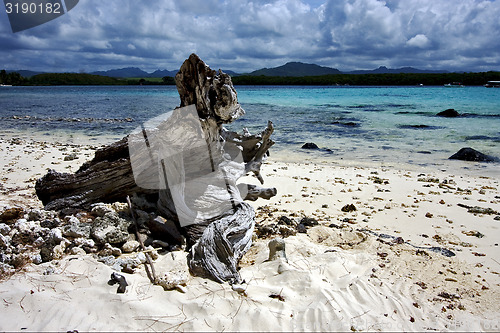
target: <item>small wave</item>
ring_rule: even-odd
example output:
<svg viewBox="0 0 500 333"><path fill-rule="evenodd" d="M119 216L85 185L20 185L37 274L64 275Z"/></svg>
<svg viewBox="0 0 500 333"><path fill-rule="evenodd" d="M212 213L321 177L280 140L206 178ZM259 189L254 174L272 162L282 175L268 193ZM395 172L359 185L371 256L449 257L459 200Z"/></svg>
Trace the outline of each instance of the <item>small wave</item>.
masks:
<svg viewBox="0 0 500 333"><path fill-rule="evenodd" d="M500 142L500 137L494 137L483 135L476 135L472 136L469 136L465 137L465 140L468 141L487 141Z"/></svg>
<svg viewBox="0 0 500 333"><path fill-rule="evenodd" d="M32 116L26 115L28 116L19 116L1 117L0 119L5 120L10 120L25 121L36 122L40 121L47 122L75 122L96 123L113 123L130 122L134 122L134 119L129 117L130 118L83 118L51 117L42 117Z"/></svg>
<svg viewBox="0 0 500 333"><path fill-rule="evenodd" d="M474 118L491 118L495 119L496 118L500 118L500 114L480 114L468 113L464 113L460 115L461 117Z"/></svg>

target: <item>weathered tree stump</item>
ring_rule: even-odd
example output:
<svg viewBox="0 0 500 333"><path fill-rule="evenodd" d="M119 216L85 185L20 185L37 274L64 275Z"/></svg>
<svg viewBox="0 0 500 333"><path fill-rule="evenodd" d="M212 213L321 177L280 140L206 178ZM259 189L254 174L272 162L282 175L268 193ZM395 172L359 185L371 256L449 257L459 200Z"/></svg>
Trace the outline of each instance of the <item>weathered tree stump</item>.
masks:
<svg viewBox="0 0 500 333"><path fill-rule="evenodd" d="M244 114L229 75L212 70L197 55L192 54L183 64L176 76L176 83L181 101L180 108L173 111L173 116L180 116L194 104L206 145L204 155L208 149L210 166L209 175L204 175L199 152L182 153L176 162L168 158L157 158L161 153L154 155L149 152L151 166L158 162L159 168L140 168L142 175L137 175L137 164L147 163L147 149L130 152L134 143L132 135L96 151L94 159L86 163L74 174L58 173L52 170L36 182L36 193L47 209L55 210L76 209L89 209L93 203L104 202L125 201L127 196L138 195L145 197L157 210L160 215L177 223L187 239L189 252L188 263L192 274L207 277L217 281L242 282L236 265L250 246L255 217L252 207L242 200L255 200L260 197L268 199L276 194L276 188L267 189L245 184L237 184L237 180L245 174L252 173L263 183L260 167L268 155L268 149L275 143L270 139L274 128L270 121L261 134L252 135L245 129L243 134L228 131L222 126L231 122ZM165 131L160 127L152 129L141 128L147 147L153 149L148 141L147 133L159 136L177 132L169 130ZM157 188L141 187L138 178L143 179L156 179L165 184ZM167 180L169 174L177 177L181 184L169 184ZM219 186L210 183L211 179L219 180ZM174 143L183 139L176 137L171 139ZM184 216L192 217L189 224ZM165 121L166 126L177 123Z"/></svg>

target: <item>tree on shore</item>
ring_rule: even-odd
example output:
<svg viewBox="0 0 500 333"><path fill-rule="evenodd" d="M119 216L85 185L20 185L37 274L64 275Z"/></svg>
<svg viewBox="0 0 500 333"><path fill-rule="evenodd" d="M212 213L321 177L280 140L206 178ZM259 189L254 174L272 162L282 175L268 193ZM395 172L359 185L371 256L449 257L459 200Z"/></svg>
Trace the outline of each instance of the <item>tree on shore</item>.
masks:
<svg viewBox="0 0 500 333"><path fill-rule="evenodd" d="M0 84L11 85L20 85L25 83L26 79L16 72L7 73L6 70L1 70L0 73Z"/></svg>

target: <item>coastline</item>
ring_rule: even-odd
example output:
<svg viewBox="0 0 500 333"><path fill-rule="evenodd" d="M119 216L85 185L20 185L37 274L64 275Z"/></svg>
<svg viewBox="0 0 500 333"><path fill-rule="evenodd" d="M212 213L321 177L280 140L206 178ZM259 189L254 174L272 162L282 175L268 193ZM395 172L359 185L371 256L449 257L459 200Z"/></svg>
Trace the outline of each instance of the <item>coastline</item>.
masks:
<svg viewBox="0 0 500 333"><path fill-rule="evenodd" d="M282 216L299 221L304 217L314 218L319 224L307 228L307 232L285 237L287 261L268 261L268 241L278 235L255 237L253 246L243 258L241 272L247 283L244 294L233 291L229 285L222 285L199 278L189 277L185 293L164 290L150 284L143 269L134 274L125 274L129 283L128 292L118 296L114 288L105 284L113 269L86 255L71 255L54 262L27 266L0 284L0 294L4 301L0 329L8 331L31 330L195 330L379 330L384 331L457 330L498 330L500 286L499 224L494 215L471 213L457 204L500 210L500 178L481 174L482 166L463 161L458 169L424 168L409 170L402 165L365 165L351 161L340 161L336 164L312 157L308 160L292 162L277 154L276 159L272 156L262 169L266 187L277 187L278 195L268 201L260 199L251 203L256 211L258 226L275 226ZM0 207L21 206L27 209L43 208L34 193L34 181L49 169L75 172L81 164L92 157L97 146L78 138L72 143L51 142L5 135L0 140L0 151L3 157ZM186 271L183 251L160 256L157 260L158 269L169 272ZM446 248L456 254L452 258L430 251L432 247ZM108 306L95 309L95 300L106 302ZM353 205L356 210L341 211L347 205ZM51 267L57 274L43 274ZM254 178L246 178L249 183L257 183ZM395 237L385 239L381 234ZM393 241L400 237L404 242Z"/></svg>

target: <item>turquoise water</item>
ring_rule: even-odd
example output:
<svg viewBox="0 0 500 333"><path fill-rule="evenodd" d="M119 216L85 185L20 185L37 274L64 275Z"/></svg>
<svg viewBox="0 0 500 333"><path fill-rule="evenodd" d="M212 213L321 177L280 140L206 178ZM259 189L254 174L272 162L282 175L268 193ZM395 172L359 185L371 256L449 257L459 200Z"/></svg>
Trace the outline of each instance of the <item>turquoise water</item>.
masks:
<svg viewBox="0 0 500 333"><path fill-rule="evenodd" d="M448 157L463 147L472 147L487 154L500 157L500 89L477 87L452 88L438 87L323 87L237 86L238 98L247 113L243 118L230 125L230 129L239 130L246 126L252 133L262 130L270 119L275 126L274 139L277 143L273 149L277 158L293 160L313 159L354 161L382 163L393 162L421 165L443 165ZM0 89L0 134L6 135L18 131L40 134L48 138L57 133L65 132L74 135L79 134L93 137L97 141L104 137L108 140L122 137L146 120L173 109L180 103L176 88L172 86L126 86L122 87L4 87ZM458 118L443 118L434 116L439 112L449 108L455 108L462 116ZM306 151L300 148L306 142L314 142L320 147L320 151Z"/></svg>

